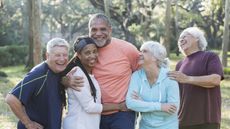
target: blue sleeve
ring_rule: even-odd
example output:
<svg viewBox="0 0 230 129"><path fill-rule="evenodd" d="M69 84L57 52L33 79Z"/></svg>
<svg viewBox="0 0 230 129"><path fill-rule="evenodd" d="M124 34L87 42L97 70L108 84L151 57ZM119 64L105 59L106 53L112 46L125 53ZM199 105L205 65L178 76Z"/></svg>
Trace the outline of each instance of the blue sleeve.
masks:
<svg viewBox="0 0 230 129"><path fill-rule="evenodd" d="M167 103L174 103L177 107L178 109L180 101L179 91L179 87L177 82L173 80L169 79L167 89L166 93L167 91Z"/></svg>
<svg viewBox="0 0 230 129"><path fill-rule="evenodd" d="M167 93L166 103L168 103L175 104L177 108L177 112L175 112L176 115L179 109L180 100L179 89L178 83L175 81L170 79L169 78L167 82L166 95ZM165 112L161 112L164 113L161 115L168 116L173 115Z"/></svg>
<svg viewBox="0 0 230 129"><path fill-rule="evenodd" d="M161 103L157 102L148 102L141 100L137 100L132 98L132 94L135 90L138 93L140 93L141 87L142 86L141 83L142 80L141 75L140 77L136 71L132 76L131 79L128 91L126 98L126 104L128 108L129 109L139 112L145 112L160 111L161 109Z"/></svg>
<svg viewBox="0 0 230 129"><path fill-rule="evenodd" d="M23 80L19 82L16 86L10 93L14 95L16 97L21 101L23 105L27 105L31 98L36 95L39 91L41 87L42 86L43 86L45 82L44 82L46 78L46 75L37 76L36 71L32 71L34 72L29 72L24 78Z"/></svg>

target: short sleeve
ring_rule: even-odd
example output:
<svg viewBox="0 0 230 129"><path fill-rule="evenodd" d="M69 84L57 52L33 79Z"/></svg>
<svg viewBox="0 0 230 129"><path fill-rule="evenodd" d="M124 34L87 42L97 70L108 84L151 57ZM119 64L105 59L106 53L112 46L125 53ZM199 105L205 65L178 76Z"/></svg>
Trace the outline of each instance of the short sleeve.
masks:
<svg viewBox="0 0 230 129"><path fill-rule="evenodd" d="M28 103L32 97L33 96L35 96L38 92L39 94L39 90L44 83L46 76L47 75L38 76L34 75L34 72L31 72L27 74L22 81L19 82L14 89L10 91L10 94L12 94L16 97L21 101L23 105L27 105Z"/></svg>
<svg viewBox="0 0 230 129"><path fill-rule="evenodd" d="M225 78L223 76L223 71L221 62L218 56L214 53L210 53L209 58L208 56L207 70L207 74L209 75L213 74L217 74L221 76L221 79Z"/></svg>
<svg viewBox="0 0 230 129"><path fill-rule="evenodd" d="M138 60L139 56L139 52L136 47L132 44L128 42L125 42L123 46L123 48L122 48L128 59L131 65L132 72L136 71L139 67Z"/></svg>

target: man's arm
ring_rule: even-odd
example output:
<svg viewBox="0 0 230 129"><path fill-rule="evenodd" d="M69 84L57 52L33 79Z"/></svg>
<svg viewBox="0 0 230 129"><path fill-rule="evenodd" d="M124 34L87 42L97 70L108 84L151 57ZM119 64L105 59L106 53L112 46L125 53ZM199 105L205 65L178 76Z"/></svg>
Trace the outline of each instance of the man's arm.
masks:
<svg viewBox="0 0 230 129"><path fill-rule="evenodd" d="M77 70L77 69L75 66L67 75L62 77L61 82L64 86L66 88L70 87L74 89L75 90L80 91L83 86L84 80L83 82L83 77L77 76L73 76L73 75Z"/></svg>
<svg viewBox="0 0 230 129"><path fill-rule="evenodd" d="M212 88L220 85L221 80L221 76L217 74L206 75L202 76L189 76L181 72L177 71L171 71L173 72L169 72L168 76L172 79L178 81L179 83L183 83L190 84L203 87L206 88Z"/></svg>
<svg viewBox="0 0 230 129"><path fill-rule="evenodd" d="M38 123L31 120L30 119L26 113L26 112L23 105L22 104L14 95L10 94L9 93L6 97L5 102L6 100L6 102L10 107L13 112L18 118L23 123L27 129L43 129L43 126Z"/></svg>
<svg viewBox="0 0 230 129"><path fill-rule="evenodd" d="M128 111L126 104L126 102L122 102L118 104L106 103L103 104L103 112L116 111Z"/></svg>

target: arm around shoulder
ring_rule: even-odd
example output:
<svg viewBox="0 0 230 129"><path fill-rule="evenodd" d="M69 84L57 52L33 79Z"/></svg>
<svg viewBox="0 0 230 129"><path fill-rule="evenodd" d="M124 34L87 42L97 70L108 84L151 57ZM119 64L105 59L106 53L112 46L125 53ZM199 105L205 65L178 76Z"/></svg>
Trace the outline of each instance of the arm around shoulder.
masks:
<svg viewBox="0 0 230 129"><path fill-rule="evenodd" d="M77 71L77 67L74 67L67 75L62 77L61 82L64 86L66 88L70 87L77 91L80 91L83 86L84 80L83 82L83 77L81 76L74 75Z"/></svg>

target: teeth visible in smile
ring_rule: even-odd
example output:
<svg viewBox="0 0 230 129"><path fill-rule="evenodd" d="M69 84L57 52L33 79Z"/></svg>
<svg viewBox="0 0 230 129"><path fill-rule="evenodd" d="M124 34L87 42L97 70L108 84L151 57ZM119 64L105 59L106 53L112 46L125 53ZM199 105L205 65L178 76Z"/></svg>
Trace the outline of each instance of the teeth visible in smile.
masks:
<svg viewBox="0 0 230 129"><path fill-rule="evenodd" d="M90 60L91 63L93 63L97 60Z"/></svg>
<svg viewBox="0 0 230 129"><path fill-rule="evenodd" d="M65 63L55 63L58 65L65 65Z"/></svg>

